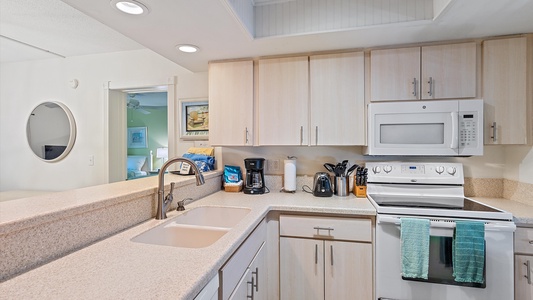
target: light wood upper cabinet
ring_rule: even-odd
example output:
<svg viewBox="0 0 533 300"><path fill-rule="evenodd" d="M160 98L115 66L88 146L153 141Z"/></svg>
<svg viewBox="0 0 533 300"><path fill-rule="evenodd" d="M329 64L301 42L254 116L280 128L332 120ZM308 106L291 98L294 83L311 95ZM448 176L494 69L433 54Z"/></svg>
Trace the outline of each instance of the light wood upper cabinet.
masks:
<svg viewBox="0 0 533 300"><path fill-rule="evenodd" d="M308 109L309 81L309 67L308 56L268 59L259 59L258 68L257 118L257 141L259 146L270 145L307 145L309 133Z"/></svg>
<svg viewBox="0 0 533 300"><path fill-rule="evenodd" d="M477 72L476 67L477 57L476 59L477 48L476 43L463 43L457 44L378 50L371 51L371 101L436 99L471 98L476 97Z"/></svg>
<svg viewBox="0 0 533 300"><path fill-rule="evenodd" d="M420 73L420 47L414 47L412 48L390 49L377 50L371 51L371 101L377 101L400 100L415 100L419 99Z"/></svg>
<svg viewBox="0 0 533 300"><path fill-rule="evenodd" d="M311 145L365 145L365 115L364 82L364 56L363 52L347 53L310 56L310 123Z"/></svg>
<svg viewBox="0 0 533 300"><path fill-rule="evenodd" d="M253 144L253 84L253 60L247 61L223 62L209 64L209 107L210 112L209 121L210 125L209 128L210 144L214 146L241 146Z"/></svg>
<svg viewBox="0 0 533 300"><path fill-rule="evenodd" d="M442 99L465 98L472 98L476 97L476 54L477 48L476 43L463 43L458 44L431 46L422 47L421 84L421 95L422 99Z"/></svg>
<svg viewBox="0 0 533 300"><path fill-rule="evenodd" d="M533 110L533 49L531 36L505 39L490 40L483 42L483 98L485 102L484 112L485 128L485 144L528 144L532 142Z"/></svg>

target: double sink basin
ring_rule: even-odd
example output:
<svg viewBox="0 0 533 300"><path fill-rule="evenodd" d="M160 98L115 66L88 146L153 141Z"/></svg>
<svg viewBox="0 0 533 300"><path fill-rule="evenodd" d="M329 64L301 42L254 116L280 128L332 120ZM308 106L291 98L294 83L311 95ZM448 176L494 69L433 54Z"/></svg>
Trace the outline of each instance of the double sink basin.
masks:
<svg viewBox="0 0 533 300"><path fill-rule="evenodd" d="M176 217L169 221L155 227L133 238L132 241L140 243L178 247L191 248L204 248L214 243L229 231L247 215L251 210L247 208L205 206L191 209Z"/></svg>

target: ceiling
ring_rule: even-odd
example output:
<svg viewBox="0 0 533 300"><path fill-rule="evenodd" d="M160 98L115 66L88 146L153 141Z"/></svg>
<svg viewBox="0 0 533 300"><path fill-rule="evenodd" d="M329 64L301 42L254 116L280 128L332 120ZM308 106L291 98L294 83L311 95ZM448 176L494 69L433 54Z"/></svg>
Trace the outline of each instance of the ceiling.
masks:
<svg viewBox="0 0 533 300"><path fill-rule="evenodd" d="M322 51L338 49L367 48L389 45L460 39L533 32L533 0L387 0L256 0L178 0L139 0L151 10L147 15L137 16L126 15L113 8L108 0L0 0L0 34L66 56L71 56L139 49L145 47L194 72L207 70L207 61L214 60ZM193 44L200 47L200 51L193 54L181 53L174 48L179 44ZM17 43L0 38L0 58L5 62L10 51L5 51L6 44ZM421 12L421 18L405 17L410 11ZM402 6L404 2L419 3L423 9L405 4L405 11ZM297 18L303 18L302 27L294 22ZM41 54L51 54L33 49ZM24 51L14 51L21 56Z"/></svg>

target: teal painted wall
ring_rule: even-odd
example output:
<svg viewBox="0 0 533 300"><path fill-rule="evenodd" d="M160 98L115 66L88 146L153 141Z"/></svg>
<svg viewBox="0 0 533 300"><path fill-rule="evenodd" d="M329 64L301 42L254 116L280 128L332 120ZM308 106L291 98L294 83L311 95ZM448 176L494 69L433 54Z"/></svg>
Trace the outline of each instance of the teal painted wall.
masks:
<svg viewBox="0 0 533 300"><path fill-rule="evenodd" d="M163 165L163 159L156 158L157 148L162 147L168 147L168 126L167 128L168 120L167 107L156 107L152 108L148 106L144 106L143 109L151 113L149 114L144 114L137 110L127 109L127 127L147 127L147 148L130 148L126 151L128 155L149 155L151 150L153 154L153 167L155 171ZM155 97L161 97L162 95L155 95L158 94L164 94L165 99L166 97L166 92L164 93L151 93Z"/></svg>

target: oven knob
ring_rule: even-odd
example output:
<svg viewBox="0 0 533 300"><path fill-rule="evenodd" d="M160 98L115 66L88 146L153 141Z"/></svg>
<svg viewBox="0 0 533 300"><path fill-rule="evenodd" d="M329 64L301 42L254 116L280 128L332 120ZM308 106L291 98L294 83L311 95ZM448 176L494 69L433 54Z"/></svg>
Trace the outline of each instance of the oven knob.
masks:
<svg viewBox="0 0 533 300"><path fill-rule="evenodd" d="M374 173L375 174L379 173L381 172L381 168L378 166L374 166L372 169L372 170Z"/></svg>
<svg viewBox="0 0 533 300"><path fill-rule="evenodd" d="M437 166L439 167L435 167L437 168L435 169L438 174L442 174L444 171L445 170L443 166Z"/></svg>
<svg viewBox="0 0 533 300"><path fill-rule="evenodd" d="M448 169L447 167L447 171L450 175L454 175L456 172L456 168L454 167L449 167Z"/></svg>
<svg viewBox="0 0 533 300"><path fill-rule="evenodd" d="M384 166L383 170L387 173L388 173L392 171L392 166Z"/></svg>

